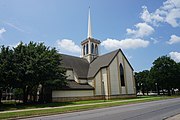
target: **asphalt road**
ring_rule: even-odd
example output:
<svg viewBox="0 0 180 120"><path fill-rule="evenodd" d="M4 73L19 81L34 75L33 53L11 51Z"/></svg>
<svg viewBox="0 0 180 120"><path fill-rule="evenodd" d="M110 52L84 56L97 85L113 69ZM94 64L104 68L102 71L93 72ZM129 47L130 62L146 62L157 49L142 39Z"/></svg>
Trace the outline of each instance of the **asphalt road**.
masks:
<svg viewBox="0 0 180 120"><path fill-rule="evenodd" d="M177 99L172 99L157 101L142 103L127 105L112 107L108 108L98 109L86 111L70 113L54 115L49 116L45 116L33 118L25 119L28 120L161 120L163 119L177 114L180 113L180 98L175 98Z"/></svg>

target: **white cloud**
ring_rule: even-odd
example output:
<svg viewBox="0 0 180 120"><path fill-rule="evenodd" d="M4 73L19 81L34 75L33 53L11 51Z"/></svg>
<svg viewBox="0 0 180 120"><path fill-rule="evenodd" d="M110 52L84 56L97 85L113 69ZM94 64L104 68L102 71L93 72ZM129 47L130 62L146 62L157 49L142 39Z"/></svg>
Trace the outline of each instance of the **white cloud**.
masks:
<svg viewBox="0 0 180 120"><path fill-rule="evenodd" d="M180 52L170 52L169 54L172 59L177 62L180 62Z"/></svg>
<svg viewBox="0 0 180 120"><path fill-rule="evenodd" d="M133 59L133 56L126 54L126 57L129 59L127 60Z"/></svg>
<svg viewBox="0 0 180 120"><path fill-rule="evenodd" d="M172 0L172 1L176 7L180 7L180 1L178 0Z"/></svg>
<svg viewBox="0 0 180 120"><path fill-rule="evenodd" d="M25 32L26 31L22 29L16 25L13 24L9 22L3 21L5 24L21 32L27 33Z"/></svg>
<svg viewBox="0 0 180 120"><path fill-rule="evenodd" d="M176 7L177 8L179 8L180 6L180 1L178 0L168 0L164 2L163 1L163 6L161 6L161 9L165 10L169 10Z"/></svg>
<svg viewBox="0 0 180 120"><path fill-rule="evenodd" d="M146 6L142 6L143 10L143 12L141 14L141 19L145 21L147 23L151 23L156 26L159 25L156 23L160 22L163 22L164 20L164 18L158 14L153 13L149 13L149 12Z"/></svg>
<svg viewBox="0 0 180 120"><path fill-rule="evenodd" d="M180 21L179 23L180 17L180 0L168 0L164 2L163 1L163 5L159 7L159 8L155 10L155 12L150 13L147 8L146 6L142 6L143 10L141 14L141 19L145 21L146 23L150 23L154 25L157 25L162 22L165 22L169 24L173 27L179 27L180 25Z"/></svg>
<svg viewBox="0 0 180 120"><path fill-rule="evenodd" d="M153 44L156 44L160 42L160 41L152 37L150 38L153 42Z"/></svg>
<svg viewBox="0 0 180 120"><path fill-rule="evenodd" d="M175 35L171 35L171 37L169 41L166 42L171 45L171 44L180 43L180 37Z"/></svg>
<svg viewBox="0 0 180 120"><path fill-rule="evenodd" d="M2 34L6 32L7 31L3 28L1 28L0 31L0 39L2 39Z"/></svg>
<svg viewBox="0 0 180 120"><path fill-rule="evenodd" d="M102 42L101 45L105 47L105 49L109 50L113 50L121 48L122 49L130 49L143 48L147 47L149 45L149 41L144 40L140 39L126 39L122 40L110 39L108 37L108 39Z"/></svg>
<svg viewBox="0 0 180 120"><path fill-rule="evenodd" d="M58 47L60 48L60 51L62 51L66 53L71 53L80 54L81 50L81 48L77 45L74 43L74 41L67 39L63 39L61 40L57 40Z"/></svg>
<svg viewBox="0 0 180 120"><path fill-rule="evenodd" d="M142 6L143 10L143 12L141 14L141 19L142 19L146 22L151 22L152 20L151 16L149 12L150 11L148 11L146 6Z"/></svg>
<svg viewBox="0 0 180 120"><path fill-rule="evenodd" d="M167 14L166 18L166 22L169 23L172 27L176 27L180 26L180 22L179 22L176 20L180 18L180 9L173 9L168 13L170 14Z"/></svg>
<svg viewBox="0 0 180 120"><path fill-rule="evenodd" d="M139 23L135 25L136 29L137 30L128 29L130 28L126 29L128 35L132 35L133 37L138 38L138 37L143 38L145 36L147 36L153 33L154 31L154 29L146 23Z"/></svg>
<svg viewBox="0 0 180 120"><path fill-rule="evenodd" d="M22 42L17 42L19 43L9 45L10 48L15 48Z"/></svg>

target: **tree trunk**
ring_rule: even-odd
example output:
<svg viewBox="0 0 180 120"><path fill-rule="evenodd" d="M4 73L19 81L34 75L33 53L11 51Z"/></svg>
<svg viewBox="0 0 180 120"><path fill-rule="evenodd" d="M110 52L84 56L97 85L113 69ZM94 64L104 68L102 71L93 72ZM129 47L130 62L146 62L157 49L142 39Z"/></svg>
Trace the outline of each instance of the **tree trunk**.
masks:
<svg viewBox="0 0 180 120"><path fill-rule="evenodd" d="M148 90L146 91L147 95L149 95L149 91Z"/></svg>
<svg viewBox="0 0 180 120"><path fill-rule="evenodd" d="M44 102L48 103L51 102L52 102L52 89L47 87L44 87Z"/></svg>
<svg viewBox="0 0 180 120"><path fill-rule="evenodd" d="M40 103L44 103L44 88L43 85L40 91L39 97L39 101Z"/></svg>
<svg viewBox="0 0 180 120"><path fill-rule="evenodd" d="M168 96L171 96L170 87L168 87Z"/></svg>
<svg viewBox="0 0 180 120"><path fill-rule="evenodd" d="M145 91L143 85L142 87L142 91L143 95L145 95Z"/></svg>
<svg viewBox="0 0 180 120"><path fill-rule="evenodd" d="M27 103L27 96L28 98L27 88L25 86L23 89L23 103Z"/></svg>
<svg viewBox="0 0 180 120"><path fill-rule="evenodd" d="M166 87L165 88L162 86L162 91L164 96L165 94L164 88L165 90L167 89L165 89Z"/></svg>
<svg viewBox="0 0 180 120"><path fill-rule="evenodd" d="M158 84L157 87L157 94L160 95L160 92Z"/></svg>
<svg viewBox="0 0 180 120"><path fill-rule="evenodd" d="M159 89L157 94L160 95L160 92Z"/></svg>
<svg viewBox="0 0 180 120"><path fill-rule="evenodd" d="M171 94L174 95L174 89L172 89Z"/></svg>
<svg viewBox="0 0 180 120"><path fill-rule="evenodd" d="M1 105L2 94L2 90L0 88L0 103Z"/></svg>
<svg viewBox="0 0 180 120"><path fill-rule="evenodd" d="M29 96L29 102L32 102L33 100L32 101L33 97L32 93L30 93Z"/></svg>
<svg viewBox="0 0 180 120"><path fill-rule="evenodd" d="M34 94L33 97L33 101L34 103L37 102L37 94Z"/></svg>

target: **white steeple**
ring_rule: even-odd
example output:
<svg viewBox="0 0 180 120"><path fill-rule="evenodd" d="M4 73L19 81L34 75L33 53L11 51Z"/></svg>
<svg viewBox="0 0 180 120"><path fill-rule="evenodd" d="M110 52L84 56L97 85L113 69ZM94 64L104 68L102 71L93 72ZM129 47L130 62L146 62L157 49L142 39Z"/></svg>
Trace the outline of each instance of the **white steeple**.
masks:
<svg viewBox="0 0 180 120"><path fill-rule="evenodd" d="M90 7L89 7L88 22L88 29L87 38L85 40L81 42L82 50L82 57L86 59L88 59L86 60L90 63L96 58L99 56L99 46L101 42L99 40L92 38L91 24L90 11Z"/></svg>
<svg viewBox="0 0 180 120"><path fill-rule="evenodd" d="M88 23L88 31L87 38L92 38L91 23L90 12L90 8L89 6L89 10Z"/></svg>

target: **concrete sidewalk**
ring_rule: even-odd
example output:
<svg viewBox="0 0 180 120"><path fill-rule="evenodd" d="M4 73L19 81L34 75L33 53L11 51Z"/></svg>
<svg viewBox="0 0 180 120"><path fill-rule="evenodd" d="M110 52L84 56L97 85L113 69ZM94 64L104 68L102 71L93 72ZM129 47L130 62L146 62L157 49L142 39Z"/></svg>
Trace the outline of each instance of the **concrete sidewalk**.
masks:
<svg viewBox="0 0 180 120"><path fill-rule="evenodd" d="M45 110L59 108L67 108L81 106L86 106L97 105L101 104L114 103L129 102L137 101L154 99L155 98L145 98L141 99L137 99L125 100L120 100L108 102L104 101L106 102L96 103L83 104L75 105L69 105L65 106L53 107L37 108L29 109L13 110L9 111L1 111L0 114L2 113L6 113L19 112L26 111L41 110Z"/></svg>

